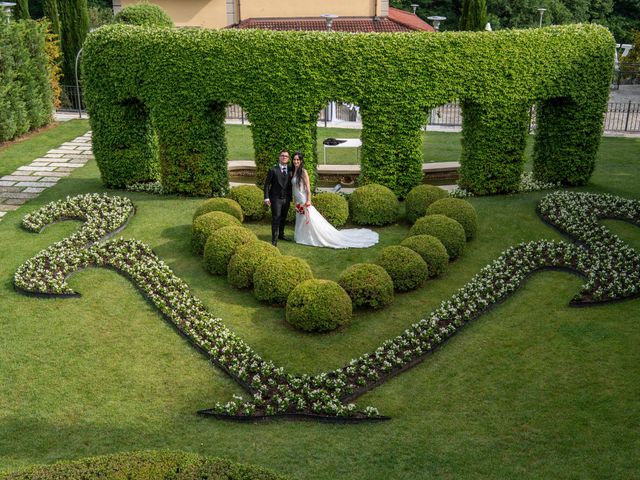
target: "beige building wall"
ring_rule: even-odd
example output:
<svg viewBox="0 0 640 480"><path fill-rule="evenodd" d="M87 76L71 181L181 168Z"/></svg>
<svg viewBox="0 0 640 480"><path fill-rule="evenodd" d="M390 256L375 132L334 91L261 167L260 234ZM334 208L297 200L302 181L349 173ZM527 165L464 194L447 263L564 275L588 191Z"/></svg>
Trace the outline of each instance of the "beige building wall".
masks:
<svg viewBox="0 0 640 480"><path fill-rule="evenodd" d="M221 28L238 22L242 19L255 18L284 17L316 17L322 14L335 14L339 16L384 16L388 15L389 0L150 0L150 2L158 5L165 10L177 26L197 26L211 28ZM114 11L131 4L137 3L141 0L113 0Z"/></svg>

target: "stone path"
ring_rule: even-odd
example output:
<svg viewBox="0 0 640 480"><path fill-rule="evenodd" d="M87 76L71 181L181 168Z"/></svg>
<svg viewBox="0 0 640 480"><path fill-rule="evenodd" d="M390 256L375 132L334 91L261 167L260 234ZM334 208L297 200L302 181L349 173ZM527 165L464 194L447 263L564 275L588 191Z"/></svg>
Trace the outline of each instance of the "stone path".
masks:
<svg viewBox="0 0 640 480"><path fill-rule="evenodd" d="M64 143L55 149L49 150L43 157L37 158L27 165L20 167L10 175L0 177L0 220L8 211L18 210L19 206L36 197L47 188L53 186L62 178L68 176L77 168L84 166L88 160L93 158L91 147L91 133L89 132L71 141Z"/></svg>

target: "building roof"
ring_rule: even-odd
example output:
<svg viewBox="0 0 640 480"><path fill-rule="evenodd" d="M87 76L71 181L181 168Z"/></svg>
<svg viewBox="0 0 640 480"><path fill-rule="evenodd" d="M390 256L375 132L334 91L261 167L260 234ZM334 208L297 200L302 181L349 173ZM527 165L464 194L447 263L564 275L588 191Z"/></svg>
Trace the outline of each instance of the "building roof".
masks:
<svg viewBox="0 0 640 480"><path fill-rule="evenodd" d="M378 33L387 32L391 33L395 32L428 31L435 31L433 27L412 13L389 7L389 15L385 17L338 17L333 20L332 31L353 32L373 32ZM282 17L280 18L252 18L246 19L228 28L253 29L278 30L326 31L326 20L321 17Z"/></svg>

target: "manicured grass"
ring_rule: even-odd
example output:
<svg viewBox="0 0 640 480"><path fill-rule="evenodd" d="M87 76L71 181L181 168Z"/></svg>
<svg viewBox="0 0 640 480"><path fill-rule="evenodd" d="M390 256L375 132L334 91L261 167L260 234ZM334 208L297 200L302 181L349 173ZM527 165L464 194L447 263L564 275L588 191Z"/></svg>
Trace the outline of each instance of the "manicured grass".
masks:
<svg viewBox="0 0 640 480"><path fill-rule="evenodd" d="M55 148L64 142L69 141L87 132L90 129L88 120L79 120L79 119L55 124L44 130L27 135L22 139L4 144L0 144L0 176L7 175L15 171L18 167L29 163L33 160L45 154L49 150Z"/></svg>
<svg viewBox="0 0 640 480"><path fill-rule="evenodd" d="M479 478L633 478L640 467L639 450L640 399L639 299L589 308L569 308L568 301L579 289L581 279L567 273L547 272L534 275L513 297L472 323L420 365L387 382L356 401L361 407L372 405L393 419L379 424L335 425L280 420L261 424L240 424L196 417L195 411L229 399L242 389L189 346L141 297L129 281L110 271L92 269L74 275L69 282L83 295L79 298L47 299L20 296L12 289L12 276L19 265L43 248L73 232L78 222L60 222L35 235L20 229L21 216L50 201L79 193L103 191L94 161L39 197L4 217L0 225L0 313L0 469L121 451L158 448L179 449L261 465L300 479ZM295 373L315 373L342 365L350 359L374 348L424 316L509 246L531 239L562 239L561 235L540 221L534 208L545 192L471 199L480 217L478 236L442 278L428 282L422 289L397 296L393 305L379 312L358 312L348 330L322 335L297 333L285 324L283 309L258 304L251 292L231 289L224 278L209 276L188 246L191 215L202 200L111 191L132 198L138 211L121 236L146 241L218 316L262 355ZM587 190L640 198L640 139L604 138L598 167ZM371 261L384 246L398 243L409 229L406 224L380 229L381 244L367 250L333 251L280 242L281 251L307 259L316 277L334 279L352 262ZM640 249L639 228L607 220L606 225ZM268 224L248 224L263 239L269 239ZM458 134L441 134L443 145L459 145Z"/></svg>

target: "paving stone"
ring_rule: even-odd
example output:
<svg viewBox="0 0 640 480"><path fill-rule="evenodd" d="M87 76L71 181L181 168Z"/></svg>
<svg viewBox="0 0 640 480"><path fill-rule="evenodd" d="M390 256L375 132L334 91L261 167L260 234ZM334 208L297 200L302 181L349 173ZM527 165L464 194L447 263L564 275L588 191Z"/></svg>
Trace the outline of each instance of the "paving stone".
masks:
<svg viewBox="0 0 640 480"><path fill-rule="evenodd" d="M17 168L17 170L21 172L32 171L53 171L56 169L55 168L51 166L45 167L36 167L26 166L22 166Z"/></svg>
<svg viewBox="0 0 640 480"><path fill-rule="evenodd" d="M56 149L58 150L75 151L76 149L76 147L74 146L66 145L64 144L60 146Z"/></svg>
<svg viewBox="0 0 640 480"><path fill-rule="evenodd" d="M7 212L17 210L19 207L19 205L4 204L0 204L0 211L3 212Z"/></svg>
<svg viewBox="0 0 640 480"><path fill-rule="evenodd" d="M46 152L49 154L64 154L69 153L69 151L65 149L53 149Z"/></svg>
<svg viewBox="0 0 640 480"><path fill-rule="evenodd" d="M43 166L41 167L48 166L50 162L50 161L45 162L39 161L34 161L28 166Z"/></svg>
<svg viewBox="0 0 640 480"><path fill-rule="evenodd" d="M58 172L62 172L69 173L73 172L75 170L73 168L59 167L58 167L56 171Z"/></svg>
<svg viewBox="0 0 640 480"><path fill-rule="evenodd" d="M59 168L58 171L50 172L35 172L35 174L40 175L43 177L46 177L46 181L53 181L60 177L65 177L69 175L68 173L59 171Z"/></svg>
<svg viewBox="0 0 640 480"><path fill-rule="evenodd" d="M85 155L92 155L92 150L85 150L87 151L83 151L82 154Z"/></svg>
<svg viewBox="0 0 640 480"><path fill-rule="evenodd" d="M0 197L6 198L7 200L5 203L9 203L8 200L9 200L14 199L31 199L36 197L37 195L31 194L33 193L17 192L0 192Z"/></svg>
<svg viewBox="0 0 640 480"><path fill-rule="evenodd" d="M1 206L19 206L27 202L30 198L6 198ZM32 195L34 194L29 194Z"/></svg>
<svg viewBox="0 0 640 480"><path fill-rule="evenodd" d="M24 192L27 193L39 193L45 190L48 186L44 188L42 188L30 187L25 189Z"/></svg>
<svg viewBox="0 0 640 480"><path fill-rule="evenodd" d="M16 182L12 181L7 181L4 180L0 181L0 187L9 187L15 185Z"/></svg>
<svg viewBox="0 0 640 480"><path fill-rule="evenodd" d="M0 212L0 218L1 218L5 215L6 215L7 212L1 211Z"/></svg>
<svg viewBox="0 0 640 480"><path fill-rule="evenodd" d="M1 181L12 181L16 182L21 181L37 181L40 177L36 175L31 175L30 176L28 172L20 172L20 175L8 175L0 178Z"/></svg>
<svg viewBox="0 0 640 480"><path fill-rule="evenodd" d="M78 168L84 166L84 164L82 163L74 163L71 162L67 163L52 163L51 166L54 167L73 168Z"/></svg>
<svg viewBox="0 0 640 480"><path fill-rule="evenodd" d="M42 183L36 182L18 182L15 187L9 187L7 188L26 187L37 187L42 186ZM1 189L0 192L2 191Z"/></svg>
<svg viewBox="0 0 640 480"><path fill-rule="evenodd" d="M17 186L8 186L4 187L0 186L0 193L20 192L24 189L19 185L15 185Z"/></svg>
<svg viewBox="0 0 640 480"><path fill-rule="evenodd" d="M63 157L64 154L62 153L51 153L51 151L50 151L43 157L48 158L59 158Z"/></svg>

